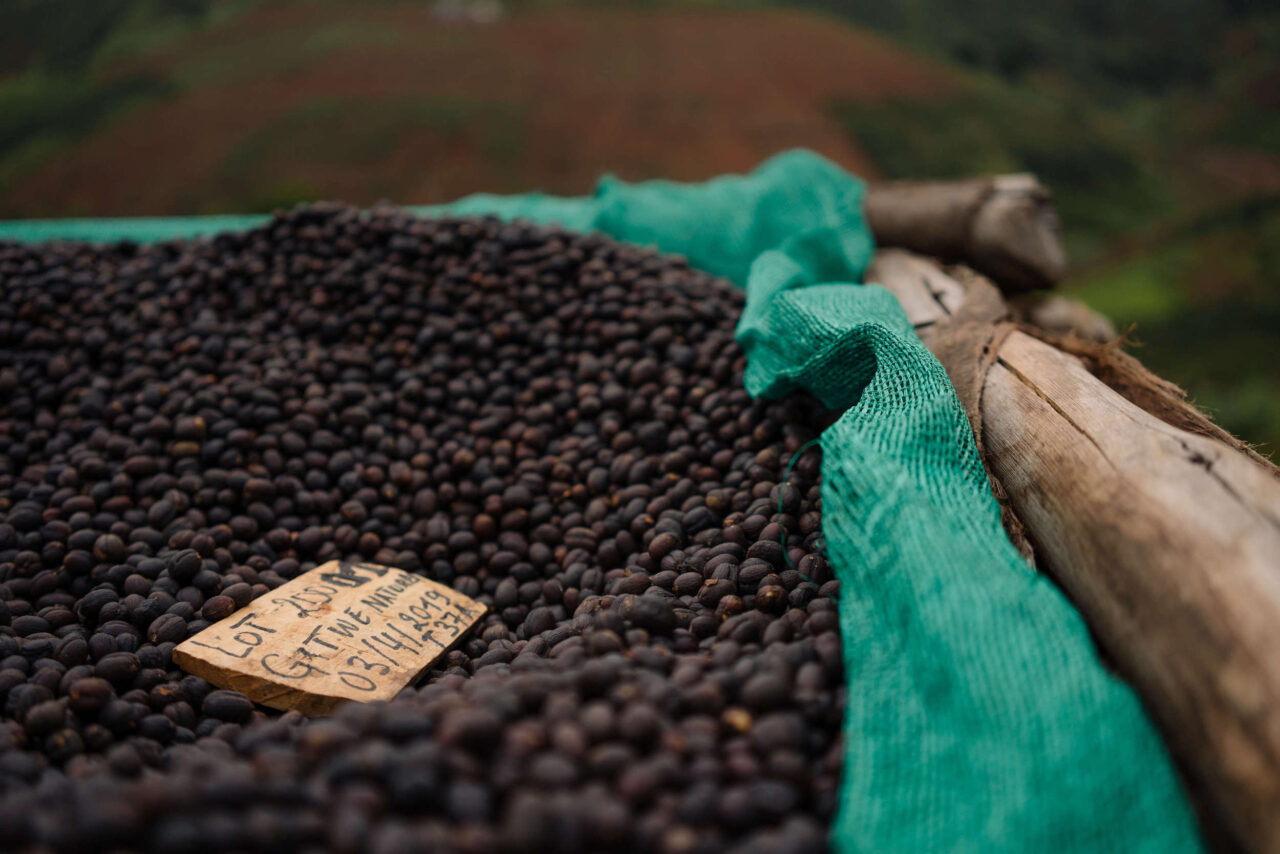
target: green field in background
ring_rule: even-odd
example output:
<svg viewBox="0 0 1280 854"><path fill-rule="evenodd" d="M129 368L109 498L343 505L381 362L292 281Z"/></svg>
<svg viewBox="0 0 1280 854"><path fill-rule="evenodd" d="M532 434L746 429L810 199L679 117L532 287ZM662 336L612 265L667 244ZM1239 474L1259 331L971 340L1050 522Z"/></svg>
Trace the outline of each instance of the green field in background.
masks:
<svg viewBox="0 0 1280 854"><path fill-rule="evenodd" d="M790 0L771 5L815 7L832 16L832 26L861 26L886 34L935 65L954 70L958 90L942 96L832 102L826 114L887 177L952 177L984 172L1033 171L1055 191L1074 270L1064 287L1108 315L1140 345L1136 352L1153 370L1180 383L1227 427L1270 452L1280 440L1280 184L1280 1L1182 0L1113 4L1084 16L1067 0L1032 5L1005 0L909 0L896 4L858 0ZM273 33L237 30L245 15L271 7L260 0L103 0L97 2L0 0L0 200L23 176L73 155L86 137L136 120L150 105L264 76L280 77L341 50L404 46L409 36L384 22L361 18L360 7L317 0L321 12L284 42ZM358 166L389 159L424 135L480 158L505 186L521 186L525 131L540 105L465 98L364 97L348 93L302 97L281 117L246 130L223 154L215 176L183 197L188 209L156 213L260 212L314 197L321 191L310 176L331 162ZM660 10L717 7L727 16L742 4L692 0L622 4ZM619 5L531 0L506 4L507 15L519 15L526 7L599 10ZM386 178L370 179L367 193L409 203ZM1209 155L1225 160L1229 185L1201 166ZM440 36L468 45L466 28ZM70 205L61 215L85 213ZM197 40L200 51L180 49Z"/></svg>

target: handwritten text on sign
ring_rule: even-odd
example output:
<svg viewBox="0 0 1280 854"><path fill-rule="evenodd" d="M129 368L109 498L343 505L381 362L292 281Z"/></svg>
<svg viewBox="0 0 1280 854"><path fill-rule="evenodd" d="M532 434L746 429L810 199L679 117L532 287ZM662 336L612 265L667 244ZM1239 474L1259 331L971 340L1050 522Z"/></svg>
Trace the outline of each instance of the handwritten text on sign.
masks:
<svg viewBox="0 0 1280 854"><path fill-rule="evenodd" d="M388 700L415 679L460 638L484 613L485 606L447 587L417 575L381 565L332 561L292 580L182 643L173 652L178 666L221 687L238 690L255 701L277 709L296 709L307 714L325 714L341 700Z"/></svg>

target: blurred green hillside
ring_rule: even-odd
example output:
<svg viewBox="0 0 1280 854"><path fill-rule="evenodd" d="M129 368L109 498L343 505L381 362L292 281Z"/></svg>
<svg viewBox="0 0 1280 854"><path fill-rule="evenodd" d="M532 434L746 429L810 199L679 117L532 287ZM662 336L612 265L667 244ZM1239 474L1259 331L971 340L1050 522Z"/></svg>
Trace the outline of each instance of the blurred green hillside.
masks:
<svg viewBox="0 0 1280 854"><path fill-rule="evenodd" d="M690 179L744 169L778 148L805 144L869 177L950 177L982 172L1032 170L1055 190L1074 267L1066 287L1128 328L1150 367L1182 384L1227 427L1270 452L1280 439L1280 0L1135 0L1131 2L975 0L870 0L507 2L496 18L466 16L468 4L233 0L0 0L0 217L245 212L321 197L428 204L475 190L581 192L600 171Z"/></svg>
<svg viewBox="0 0 1280 854"><path fill-rule="evenodd" d="M1032 170L1055 190L1074 270L1066 287L1128 329L1144 362L1190 390L1194 399L1228 427L1271 453L1280 443L1280 3L1275 0L1140 0L1108 4L1067 0L1041 2L914 0L891 4L854 0L814 0L810 4L899 37L929 56L960 64L973 72L964 93L943 98L832 104L832 111L890 177L944 177L1014 169Z"/></svg>

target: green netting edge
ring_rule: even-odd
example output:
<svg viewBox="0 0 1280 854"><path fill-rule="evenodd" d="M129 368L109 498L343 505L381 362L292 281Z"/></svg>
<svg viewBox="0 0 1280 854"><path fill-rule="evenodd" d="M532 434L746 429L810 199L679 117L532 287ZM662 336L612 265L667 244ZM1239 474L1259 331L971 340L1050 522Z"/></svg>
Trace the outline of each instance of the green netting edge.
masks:
<svg viewBox="0 0 1280 854"><path fill-rule="evenodd" d="M768 161L752 174L687 185L659 181L633 185L606 178L590 198L472 196L449 205L410 208L425 215L485 214L550 222L685 254L694 265L747 287L748 301L738 332L749 359L746 383L752 395L780 395L801 387L847 413L823 435L824 536L842 587L840 607L847 681L845 769L832 841L841 852L991 851L1176 852L1200 850L1199 835L1165 751L1132 692L1102 667L1083 622L1054 586L1027 567L1006 539L966 419L943 369L920 343L895 300L880 288L858 286L873 246L860 210L862 184L832 164L808 152L790 152ZM0 239L146 242L257 227L266 215L186 218L0 222Z"/></svg>

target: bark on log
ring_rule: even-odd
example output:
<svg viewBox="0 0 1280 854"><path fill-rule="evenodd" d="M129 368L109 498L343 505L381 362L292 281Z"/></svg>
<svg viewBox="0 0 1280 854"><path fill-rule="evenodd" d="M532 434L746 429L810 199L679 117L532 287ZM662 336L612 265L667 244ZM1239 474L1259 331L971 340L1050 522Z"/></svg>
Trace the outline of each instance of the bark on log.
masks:
<svg viewBox="0 0 1280 854"><path fill-rule="evenodd" d="M1203 791L1236 841L1248 851L1280 851L1280 513L1280 483L1275 468L1227 442L1174 426L1113 391L1072 355L999 321L999 299L985 282L967 286L925 259L881 252L868 277L897 294L912 321L951 374L968 409L988 468L1027 529L1038 559L1080 609L1111 660L1139 692L1199 791Z"/></svg>
<svg viewBox="0 0 1280 854"><path fill-rule="evenodd" d="M1067 265L1059 234L1059 223L1050 192L1031 175L1019 174L950 181L887 182L868 185L864 208L877 245L909 249L950 262L961 262L992 278L1001 288L1012 292L1048 288L1061 279Z"/></svg>
<svg viewBox="0 0 1280 854"><path fill-rule="evenodd" d="M1117 340L1118 334L1110 319L1078 300L1056 294L1023 294L1010 297L1009 302L1014 317L1042 330L1055 337L1075 337L1100 344Z"/></svg>

